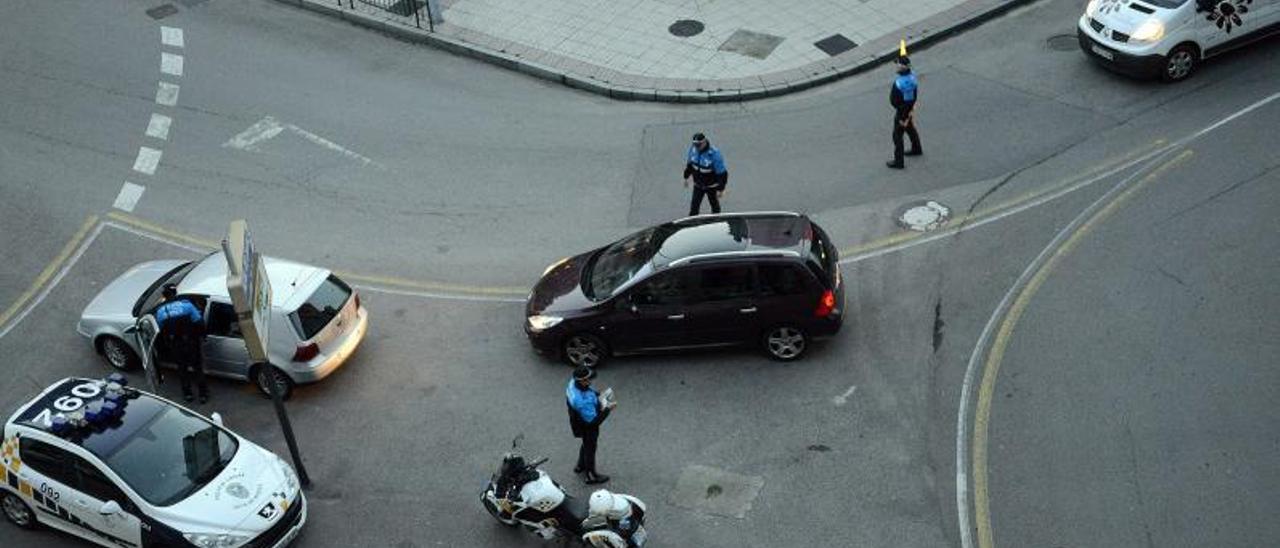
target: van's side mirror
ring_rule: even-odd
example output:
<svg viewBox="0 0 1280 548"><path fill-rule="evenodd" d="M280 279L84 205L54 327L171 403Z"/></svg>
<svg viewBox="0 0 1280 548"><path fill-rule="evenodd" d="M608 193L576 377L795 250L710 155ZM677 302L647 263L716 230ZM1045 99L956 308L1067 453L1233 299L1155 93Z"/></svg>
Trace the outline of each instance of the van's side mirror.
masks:
<svg viewBox="0 0 1280 548"><path fill-rule="evenodd" d="M224 426L223 417L217 412L213 412L210 417L213 422L219 426Z"/></svg>
<svg viewBox="0 0 1280 548"><path fill-rule="evenodd" d="M114 515L120 513L122 510L121 506L116 501L113 500L103 503L99 510L100 514L105 516L110 515Z"/></svg>

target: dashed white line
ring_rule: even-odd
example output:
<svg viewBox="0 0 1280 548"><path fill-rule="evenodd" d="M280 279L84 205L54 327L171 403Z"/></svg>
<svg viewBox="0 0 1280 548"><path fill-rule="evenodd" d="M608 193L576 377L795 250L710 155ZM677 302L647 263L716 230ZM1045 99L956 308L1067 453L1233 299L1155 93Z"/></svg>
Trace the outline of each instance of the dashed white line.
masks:
<svg viewBox="0 0 1280 548"><path fill-rule="evenodd" d="M137 157L133 166L133 170L149 175L153 175L162 157L162 151L148 147L140 147Z"/></svg>
<svg viewBox="0 0 1280 548"><path fill-rule="evenodd" d="M174 76L182 76L184 67L184 58L180 55L163 52L161 54L161 73L168 74Z"/></svg>
<svg viewBox="0 0 1280 548"><path fill-rule="evenodd" d="M126 212L132 212L136 206L142 195L145 190L143 186L135 184L129 181L125 181L112 207L120 209Z"/></svg>
<svg viewBox="0 0 1280 548"><path fill-rule="evenodd" d="M150 137L162 140L167 140L172 119L170 117L156 113L152 113L150 121L146 130L146 135Z"/></svg>
<svg viewBox="0 0 1280 548"><path fill-rule="evenodd" d="M159 81L156 99L156 103L167 106L175 106L178 100L180 86L171 83Z"/></svg>
<svg viewBox="0 0 1280 548"><path fill-rule="evenodd" d="M179 48L184 48L184 39L183 30L180 28L161 26L161 40L163 45Z"/></svg>

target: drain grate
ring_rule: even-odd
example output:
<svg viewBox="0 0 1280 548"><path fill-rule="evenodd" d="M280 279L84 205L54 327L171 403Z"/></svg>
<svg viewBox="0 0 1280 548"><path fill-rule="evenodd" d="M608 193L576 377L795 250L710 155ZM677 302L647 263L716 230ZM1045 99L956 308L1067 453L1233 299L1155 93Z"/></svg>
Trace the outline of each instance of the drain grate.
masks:
<svg viewBox="0 0 1280 548"><path fill-rule="evenodd" d="M152 18L158 20L178 13L178 9L172 4L168 3L146 10L146 14Z"/></svg>
<svg viewBox="0 0 1280 548"><path fill-rule="evenodd" d="M680 37L691 37L700 34L705 29L705 25L701 22L696 20L678 20L667 28L671 34Z"/></svg>
<svg viewBox="0 0 1280 548"><path fill-rule="evenodd" d="M858 47L855 42L841 34L836 34L814 43L817 48L831 56L835 56Z"/></svg>
<svg viewBox="0 0 1280 548"><path fill-rule="evenodd" d="M1073 51L1079 48L1077 36L1073 35L1057 35L1047 38L1047 44L1050 49L1056 51Z"/></svg>

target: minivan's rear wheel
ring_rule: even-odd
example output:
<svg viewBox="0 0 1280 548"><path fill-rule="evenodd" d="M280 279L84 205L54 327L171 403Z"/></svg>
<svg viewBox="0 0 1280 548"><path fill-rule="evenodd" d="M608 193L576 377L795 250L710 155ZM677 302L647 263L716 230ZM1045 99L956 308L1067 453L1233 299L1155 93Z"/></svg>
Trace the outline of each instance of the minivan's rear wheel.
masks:
<svg viewBox="0 0 1280 548"><path fill-rule="evenodd" d="M38 525L34 514L30 507L21 499L16 495L10 492L4 492L0 505L3 509L6 518L12 523L24 529L33 529Z"/></svg>
<svg viewBox="0 0 1280 548"><path fill-rule="evenodd" d="M1198 59L1198 53L1195 47L1188 44L1182 44L1171 50L1165 60L1165 65L1162 77L1166 82L1174 82L1183 80L1190 76L1195 70Z"/></svg>
<svg viewBox="0 0 1280 548"><path fill-rule="evenodd" d="M291 395L294 383L290 377L278 368L268 365L264 365L256 368L253 375L254 384L256 385L260 392L270 398L271 392L270 384L274 382L282 400L288 400Z"/></svg>
<svg viewBox="0 0 1280 548"><path fill-rule="evenodd" d="M610 353L605 342L598 337L588 333L571 334L563 344L562 353L565 360L572 365L577 366L596 367L604 363Z"/></svg>
<svg viewBox="0 0 1280 548"><path fill-rule="evenodd" d="M99 340L98 347L100 353L108 364L112 367L119 370L126 371L136 369L140 364L139 358L132 348L127 345L123 340L112 336L104 336Z"/></svg>
<svg viewBox="0 0 1280 548"><path fill-rule="evenodd" d="M799 358L806 352L808 339L803 331L795 327L782 325L772 328L765 333L763 340L765 350L771 358L781 361L791 361Z"/></svg>

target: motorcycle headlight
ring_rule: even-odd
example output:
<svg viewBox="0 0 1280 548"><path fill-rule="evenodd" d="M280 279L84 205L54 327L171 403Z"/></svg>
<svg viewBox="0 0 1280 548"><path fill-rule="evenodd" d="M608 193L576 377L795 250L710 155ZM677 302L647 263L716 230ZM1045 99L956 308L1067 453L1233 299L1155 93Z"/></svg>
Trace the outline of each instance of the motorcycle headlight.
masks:
<svg viewBox="0 0 1280 548"><path fill-rule="evenodd" d="M1099 0L1090 0L1087 4L1085 9L1085 13L1088 17L1092 18L1096 13Z"/></svg>
<svg viewBox="0 0 1280 548"><path fill-rule="evenodd" d="M562 317L546 315L536 315L528 317L528 322L531 328L535 331L540 331L551 328L563 321Z"/></svg>
<svg viewBox="0 0 1280 548"><path fill-rule="evenodd" d="M194 545L203 548L229 548L239 546L249 541L249 537L239 535L206 533L184 533L183 537Z"/></svg>
<svg viewBox="0 0 1280 548"><path fill-rule="evenodd" d="M1163 37L1165 29L1164 25L1161 21L1153 19L1148 19L1138 26L1136 30L1130 36L1131 41L1144 42L1153 42L1157 41Z"/></svg>

